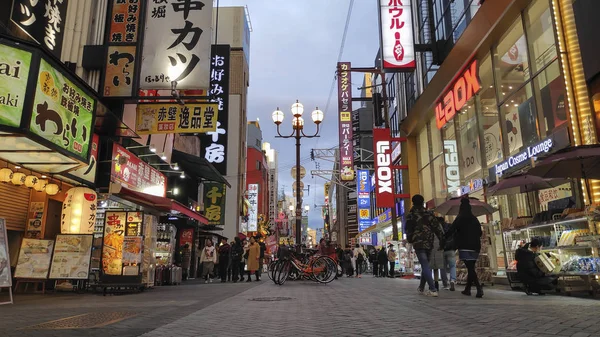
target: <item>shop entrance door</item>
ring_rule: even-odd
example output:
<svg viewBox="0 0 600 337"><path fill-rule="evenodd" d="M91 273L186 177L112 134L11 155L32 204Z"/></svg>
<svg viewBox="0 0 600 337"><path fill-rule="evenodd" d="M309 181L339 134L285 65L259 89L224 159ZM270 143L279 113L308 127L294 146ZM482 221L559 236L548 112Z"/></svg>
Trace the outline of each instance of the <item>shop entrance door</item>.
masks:
<svg viewBox="0 0 600 337"><path fill-rule="evenodd" d="M60 233L60 221L62 210L62 202L51 199L48 199L48 207L46 221L44 238L50 240L55 240L56 236Z"/></svg>

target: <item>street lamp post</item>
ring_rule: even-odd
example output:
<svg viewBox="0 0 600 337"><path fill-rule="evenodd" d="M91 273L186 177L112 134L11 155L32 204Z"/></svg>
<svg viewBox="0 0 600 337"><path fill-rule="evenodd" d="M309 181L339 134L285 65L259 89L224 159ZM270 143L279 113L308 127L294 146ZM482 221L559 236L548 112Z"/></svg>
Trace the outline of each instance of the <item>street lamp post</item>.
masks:
<svg viewBox="0 0 600 337"><path fill-rule="evenodd" d="M293 117L292 122L293 130L290 135L282 135L280 131L280 126L284 118L284 113L278 108L272 114L272 118L277 127L277 138L295 138L296 142L296 205L295 209L296 221L296 233L295 238L299 251L302 240L301 234L302 208L302 200L301 196L302 190L300 187L301 174L300 173L300 142L301 138L313 138L318 137L320 124L323 120L324 116L323 112L317 108L312 112L311 117L317 128L315 134L311 135L306 135L303 130L304 122L302 116L304 109L303 105L297 101L292 105L291 110Z"/></svg>

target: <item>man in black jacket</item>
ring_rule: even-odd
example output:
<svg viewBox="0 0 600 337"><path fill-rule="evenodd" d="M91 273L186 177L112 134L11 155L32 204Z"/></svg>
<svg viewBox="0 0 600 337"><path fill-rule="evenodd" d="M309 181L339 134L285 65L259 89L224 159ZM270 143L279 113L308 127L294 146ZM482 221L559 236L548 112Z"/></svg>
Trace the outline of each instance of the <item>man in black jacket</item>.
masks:
<svg viewBox="0 0 600 337"><path fill-rule="evenodd" d="M241 262L243 253L243 249L241 241L239 237L235 237L235 244L231 248L230 255L231 253L231 261L232 275L234 284L240 280L240 276Z"/></svg>
<svg viewBox="0 0 600 337"><path fill-rule="evenodd" d="M230 253L231 247L228 243L226 238L222 238L220 247L218 248L219 258L219 275L222 283L225 283L227 278L227 271L230 266Z"/></svg>
<svg viewBox="0 0 600 337"><path fill-rule="evenodd" d="M543 290L551 290L555 287L557 280L555 277L547 276L539 268L535 262L535 259L541 246L541 241L537 238L532 238L531 242L522 247L518 248L515 254L515 258L517 261L517 270L519 278L525 287L525 292L529 295L536 292L539 295L544 295Z"/></svg>
<svg viewBox="0 0 600 337"><path fill-rule="evenodd" d="M369 255L369 262L372 264L373 268L373 273L374 277L378 277L378 271L379 265L378 261L377 252L375 248L371 248Z"/></svg>
<svg viewBox="0 0 600 337"><path fill-rule="evenodd" d="M379 274L381 277L385 277L389 274L388 269L388 260L387 253L385 247L383 245L378 253L377 257L379 265Z"/></svg>

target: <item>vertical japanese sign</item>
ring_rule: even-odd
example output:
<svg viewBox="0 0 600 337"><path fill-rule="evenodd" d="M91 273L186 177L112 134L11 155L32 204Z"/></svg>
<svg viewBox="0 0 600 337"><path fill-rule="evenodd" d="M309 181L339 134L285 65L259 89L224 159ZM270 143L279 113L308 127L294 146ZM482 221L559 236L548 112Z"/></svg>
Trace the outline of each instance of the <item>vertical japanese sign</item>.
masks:
<svg viewBox="0 0 600 337"><path fill-rule="evenodd" d="M339 121L339 135L340 157L340 173L342 181L350 181L354 179L354 168L353 161L354 153L352 139L352 119L351 115L352 105L351 68L351 62L339 62L337 66L338 70L338 99Z"/></svg>
<svg viewBox="0 0 600 337"><path fill-rule="evenodd" d="M0 288L6 287L10 287L12 284L12 280L11 273L9 252L8 245L8 240L6 227L6 223L4 218L0 218Z"/></svg>
<svg viewBox="0 0 600 337"><path fill-rule="evenodd" d="M248 212L248 231L258 231L258 200L259 184L248 184L248 199L250 206Z"/></svg>
<svg viewBox="0 0 600 337"><path fill-rule="evenodd" d="M369 172L368 170L357 170L357 190L358 216L358 229L360 233L367 228L371 226L370 206L370 190L371 188Z"/></svg>
<svg viewBox="0 0 600 337"><path fill-rule="evenodd" d="M153 0L148 2L148 7L146 11L145 34L143 49L140 84L141 89L171 89L171 82L177 82L177 89L200 89L209 87L210 69L211 34L213 1L173 0Z"/></svg>
<svg viewBox="0 0 600 337"><path fill-rule="evenodd" d="M27 84L29 76L29 72L32 56L30 52L15 48L0 43L0 64L2 68L0 72L0 125L4 125L14 127L20 126L23 109L24 99L27 88Z"/></svg>
<svg viewBox="0 0 600 337"><path fill-rule="evenodd" d="M31 132L42 137L76 156L83 161L87 161L92 137L95 106L95 100L83 90L78 87L58 70L42 58L40 66L33 107L33 114L30 125Z"/></svg>
<svg viewBox="0 0 600 337"><path fill-rule="evenodd" d="M412 19L411 0L379 0L379 17L380 39L382 58L382 68L385 71L411 71L416 67L414 43Z"/></svg>
<svg viewBox="0 0 600 337"><path fill-rule="evenodd" d="M102 92L105 97L129 97L133 95L136 76L136 64L138 60L138 56L137 52L140 26L139 19L146 1L132 0L112 0L112 5L109 18L108 17L109 32L106 37L106 42L108 45Z"/></svg>
<svg viewBox="0 0 600 337"><path fill-rule="evenodd" d="M166 177L158 170L146 163L130 152L118 144L113 144L111 176L111 182L116 182L131 190L162 197L166 196Z"/></svg>
<svg viewBox="0 0 600 337"><path fill-rule="evenodd" d="M226 160L228 145L227 139L228 125L229 89L230 75L229 71L230 59L230 45L212 45L210 94L215 97L218 108L218 116L215 132L207 132L207 134L201 137L201 156L211 163L223 175L227 175L227 160Z"/></svg>
<svg viewBox="0 0 600 337"><path fill-rule="evenodd" d="M205 193L204 198L204 205L205 209L204 214L208 221L208 225L217 226L223 226L224 224L225 201L226 193L225 185L218 183L204 183L204 190Z"/></svg>
<svg viewBox="0 0 600 337"><path fill-rule="evenodd" d="M74 171L68 173L66 174L71 175L77 177L86 181L90 183L95 183L97 165L96 164L98 156L99 138L98 134L93 134L88 165Z"/></svg>
<svg viewBox="0 0 600 337"><path fill-rule="evenodd" d="M194 235L194 229L189 228L191 229L184 229L180 231L180 236L179 245L181 246L185 246L183 245L187 244L191 247L193 245Z"/></svg>
<svg viewBox="0 0 600 337"><path fill-rule="evenodd" d="M11 14L11 19L25 34L51 52L55 56L60 58L61 54L64 34L64 30L67 12L68 0L13 0L13 4Z"/></svg>
<svg viewBox="0 0 600 337"><path fill-rule="evenodd" d="M216 131L216 121L218 118L218 107L217 103L199 103L182 105L176 104L157 104L138 104L137 109L136 132L140 135L150 134L181 133L204 133Z"/></svg>
<svg viewBox="0 0 600 337"><path fill-rule="evenodd" d="M125 234L125 227L127 216L127 212L106 212L105 217L105 227L102 252L102 269L105 274L112 275L121 275L123 266L122 264L123 258L123 246Z"/></svg>
<svg viewBox="0 0 600 337"><path fill-rule="evenodd" d="M391 155L392 149L391 150L390 128L374 128L373 132L375 175L376 207L383 208L393 208L395 203L393 181L393 175Z"/></svg>

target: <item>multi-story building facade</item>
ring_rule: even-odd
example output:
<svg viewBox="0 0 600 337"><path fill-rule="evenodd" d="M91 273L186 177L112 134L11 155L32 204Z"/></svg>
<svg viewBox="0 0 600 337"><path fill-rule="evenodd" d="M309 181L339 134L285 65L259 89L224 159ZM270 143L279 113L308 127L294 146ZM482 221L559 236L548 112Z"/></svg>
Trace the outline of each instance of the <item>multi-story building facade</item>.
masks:
<svg viewBox="0 0 600 337"><path fill-rule="evenodd" d="M268 219L269 209L269 193L270 189L269 182L269 168L266 154L263 150L262 134L259 123L255 121L248 122L247 137L247 141L246 178L247 186L254 184L258 185L258 200L257 205L251 205L251 207L256 207L256 211L258 215L262 215L266 219Z"/></svg>

